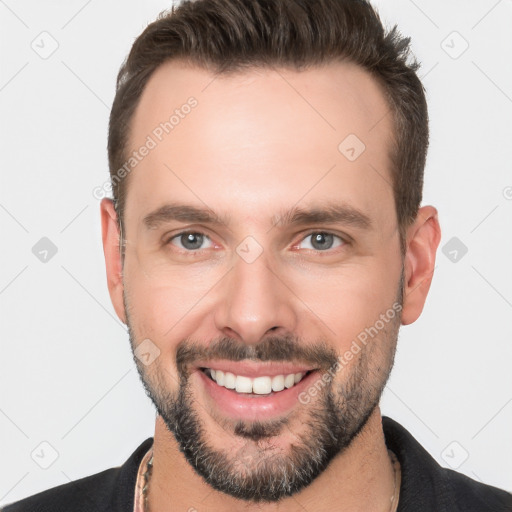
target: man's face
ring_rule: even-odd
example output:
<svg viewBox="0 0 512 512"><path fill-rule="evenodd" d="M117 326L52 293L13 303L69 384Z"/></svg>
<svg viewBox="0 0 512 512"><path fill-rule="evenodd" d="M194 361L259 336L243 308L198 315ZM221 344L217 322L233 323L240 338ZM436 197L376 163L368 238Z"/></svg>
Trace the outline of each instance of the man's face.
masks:
<svg viewBox="0 0 512 512"><path fill-rule="evenodd" d="M392 116L375 81L356 66L343 62L301 72L252 70L236 75L216 77L206 71L174 62L160 67L149 81L132 122L130 152L145 144L152 147L130 174L124 219L124 303L133 348L143 341L154 362L135 361L147 391L190 464L213 487L241 499L274 501L305 488L355 437L375 410L392 365L400 318L402 264L390 169ZM161 127L175 112L172 129ZM207 369L213 369L222 386L212 380ZM191 108L183 107L191 96L198 103Z"/></svg>

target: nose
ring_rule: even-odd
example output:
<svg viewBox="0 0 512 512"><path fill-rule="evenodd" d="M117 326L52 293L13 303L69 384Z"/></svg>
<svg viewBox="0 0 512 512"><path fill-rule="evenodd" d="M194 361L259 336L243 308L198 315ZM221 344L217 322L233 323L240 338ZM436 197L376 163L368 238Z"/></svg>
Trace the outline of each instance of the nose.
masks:
<svg viewBox="0 0 512 512"><path fill-rule="evenodd" d="M272 269L264 251L252 264L245 261L240 257L236 256L234 262L234 267L228 274L222 284L218 298L215 315L215 325L224 335L236 338L247 344L257 344L266 334L279 335L285 335L295 333L297 325L297 316L293 305L296 299L293 293L276 270Z"/></svg>

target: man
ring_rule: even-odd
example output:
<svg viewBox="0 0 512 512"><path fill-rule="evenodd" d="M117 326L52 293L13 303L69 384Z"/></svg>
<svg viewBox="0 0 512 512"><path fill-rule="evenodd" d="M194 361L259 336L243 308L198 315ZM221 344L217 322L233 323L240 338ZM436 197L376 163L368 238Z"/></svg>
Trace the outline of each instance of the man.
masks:
<svg viewBox="0 0 512 512"><path fill-rule="evenodd" d="M154 438L146 439L122 466L49 490L5 507L5 511L298 511L512 511L512 495L440 467L402 426L380 414L379 401L393 364L399 326L413 323L421 314L431 282L440 235L436 208L420 205L428 135L428 117L423 88L416 74L417 64L407 62L408 43L395 29L386 34L373 8L364 0L200 0L186 3L152 23L137 40L119 74L117 92L110 118L109 159L114 198L101 203L103 238L110 296L119 318L128 325L135 361L145 388L158 412Z"/></svg>

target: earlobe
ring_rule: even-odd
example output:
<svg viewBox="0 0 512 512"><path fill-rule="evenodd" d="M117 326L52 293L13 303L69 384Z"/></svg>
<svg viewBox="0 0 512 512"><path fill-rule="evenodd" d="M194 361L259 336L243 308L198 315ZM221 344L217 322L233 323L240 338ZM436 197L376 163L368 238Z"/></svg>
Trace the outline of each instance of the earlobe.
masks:
<svg viewBox="0 0 512 512"><path fill-rule="evenodd" d="M102 237L106 268L107 281L110 297L115 310L122 322L126 324L126 321L123 298L123 278L122 273L123 271L120 248L120 236L116 212L112 200L104 198L101 202L100 206L102 230Z"/></svg>
<svg viewBox="0 0 512 512"><path fill-rule="evenodd" d="M437 210L431 206L420 207L415 223L409 227L407 234L407 247L404 264L404 294L402 316L402 325L412 324L421 315L431 283L435 266L436 253L441 237L441 231L439 223Z"/></svg>

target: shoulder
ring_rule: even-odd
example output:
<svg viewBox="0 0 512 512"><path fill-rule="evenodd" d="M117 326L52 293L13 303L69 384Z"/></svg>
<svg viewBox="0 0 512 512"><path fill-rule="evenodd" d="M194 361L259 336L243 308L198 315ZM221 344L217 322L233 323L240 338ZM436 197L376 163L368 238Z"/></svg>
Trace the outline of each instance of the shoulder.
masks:
<svg viewBox="0 0 512 512"><path fill-rule="evenodd" d="M478 482L460 473L440 466L437 462L403 426L385 415L382 419L383 429L387 446L395 453L401 465L402 477L400 489L399 512L425 512L433 510L437 512L512 512L512 494L498 488Z"/></svg>
<svg viewBox="0 0 512 512"><path fill-rule="evenodd" d="M153 437L144 441L130 456L122 466L108 469L103 471L38 493L10 504L4 505L0 512L103 512L131 510L133 505L136 477L139 464L144 455L153 443Z"/></svg>
<svg viewBox="0 0 512 512"><path fill-rule="evenodd" d="M485 512L512 512L512 494L500 489L474 480L458 472L444 468L441 469L446 485L447 492L453 496L460 510L471 512Z"/></svg>
<svg viewBox="0 0 512 512"><path fill-rule="evenodd" d="M120 470L119 468L112 468L102 472L65 484L43 491L3 507L0 512L62 512L72 510L76 512L95 510L100 511L106 510L104 507L105 498L109 498L117 476Z"/></svg>

